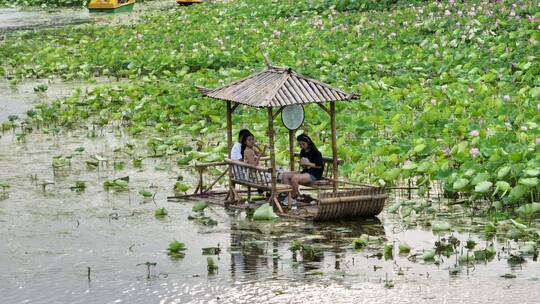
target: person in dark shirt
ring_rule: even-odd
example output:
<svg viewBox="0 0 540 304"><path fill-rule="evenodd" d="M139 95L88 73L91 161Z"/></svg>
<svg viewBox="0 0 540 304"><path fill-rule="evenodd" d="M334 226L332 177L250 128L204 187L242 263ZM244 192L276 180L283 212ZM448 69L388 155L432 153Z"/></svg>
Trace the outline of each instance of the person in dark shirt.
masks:
<svg viewBox="0 0 540 304"><path fill-rule="evenodd" d="M299 184L308 184L314 181L321 180L324 169L324 164L322 155L313 142L310 137L304 134L297 136L297 140L301 149L300 156L300 164L303 168L302 171L288 172L283 172L282 179L283 183L289 184L293 187L292 197L295 198L299 195Z"/></svg>

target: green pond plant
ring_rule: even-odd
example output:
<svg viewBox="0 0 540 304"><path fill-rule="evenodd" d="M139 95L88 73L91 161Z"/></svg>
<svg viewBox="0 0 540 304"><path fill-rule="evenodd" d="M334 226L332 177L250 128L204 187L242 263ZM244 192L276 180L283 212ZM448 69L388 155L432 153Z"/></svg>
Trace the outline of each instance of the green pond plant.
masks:
<svg viewBox="0 0 540 304"><path fill-rule="evenodd" d="M140 22L128 25L110 26L92 25L27 32L9 33L0 47L0 73L13 82L29 78L59 77L66 80L108 77L112 80L125 79L125 83L98 86L90 90L76 92L70 97L38 105L24 121L43 130L67 129L91 123L96 134L106 125L122 126L129 134L146 136L147 156L171 158L182 168L194 163L221 160L227 153L222 131L226 125L223 115L224 103L211 103L202 99L195 86L216 87L264 68L261 48L276 65L287 65L302 73L361 96L358 101L337 105L339 123L338 153L345 163L340 169L340 175L350 180L390 187L403 181L410 182L423 196L434 186L441 185L446 198L467 197L484 209L501 209L511 217L522 216L532 219L520 206L537 202L539 195L540 157L538 151L540 132L540 86L538 82L540 43L537 1L479 1L448 2L420 1L301 1L242 0L234 3L217 2L200 9L166 11L142 16ZM324 155L331 152L327 114L309 107L302 130L311 133ZM252 109L242 109L232 123L238 127L248 119L257 138L265 135L264 115ZM287 158L287 130L277 125L277 164L283 164ZM412 205L393 205L389 208L406 219L418 213ZM190 187L181 183L173 187L184 194ZM16 121L10 122L1 128L10 131ZM95 168L96 159L87 163Z"/></svg>

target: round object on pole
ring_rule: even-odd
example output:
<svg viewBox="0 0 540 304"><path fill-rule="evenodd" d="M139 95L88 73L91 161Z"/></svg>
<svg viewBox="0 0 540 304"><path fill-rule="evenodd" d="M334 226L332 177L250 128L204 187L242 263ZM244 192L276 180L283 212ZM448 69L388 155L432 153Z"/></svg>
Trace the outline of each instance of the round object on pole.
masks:
<svg viewBox="0 0 540 304"><path fill-rule="evenodd" d="M304 121L305 116L304 113L304 109L302 105L296 104L292 104L294 105L289 105L284 107L281 113L282 122L285 127L290 130L296 130L301 126Z"/></svg>

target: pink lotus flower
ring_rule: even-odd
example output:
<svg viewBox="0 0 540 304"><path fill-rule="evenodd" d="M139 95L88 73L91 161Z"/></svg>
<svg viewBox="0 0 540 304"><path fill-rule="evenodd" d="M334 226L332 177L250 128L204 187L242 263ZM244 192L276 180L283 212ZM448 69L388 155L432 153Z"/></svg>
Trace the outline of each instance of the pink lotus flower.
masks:
<svg viewBox="0 0 540 304"><path fill-rule="evenodd" d="M433 105L437 105L437 100L435 99L431 99L431 104Z"/></svg>
<svg viewBox="0 0 540 304"><path fill-rule="evenodd" d="M478 137L480 134L478 130L473 130L469 132L469 135L472 137Z"/></svg>
<svg viewBox="0 0 540 304"><path fill-rule="evenodd" d="M473 157L477 156L480 152L480 150L478 148L474 147L472 149L471 147L470 153Z"/></svg>
<svg viewBox="0 0 540 304"><path fill-rule="evenodd" d="M452 13L448 10L445 10L444 15L446 16L450 16L451 14Z"/></svg>
<svg viewBox="0 0 540 304"><path fill-rule="evenodd" d="M433 43L433 48L436 49L440 48L439 47L439 46L436 42L434 45Z"/></svg>
<svg viewBox="0 0 540 304"><path fill-rule="evenodd" d="M455 0L449 0L449 4L452 5L456 4L455 3Z"/></svg>
<svg viewBox="0 0 540 304"><path fill-rule="evenodd" d="M407 160L404 162L404 166L408 166L412 164L412 161L411 160Z"/></svg>

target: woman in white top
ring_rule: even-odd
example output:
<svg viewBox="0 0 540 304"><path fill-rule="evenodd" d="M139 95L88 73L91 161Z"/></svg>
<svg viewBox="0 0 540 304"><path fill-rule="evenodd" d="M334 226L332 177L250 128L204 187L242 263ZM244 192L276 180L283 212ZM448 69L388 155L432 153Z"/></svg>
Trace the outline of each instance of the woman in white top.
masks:
<svg viewBox="0 0 540 304"><path fill-rule="evenodd" d="M242 148L242 142L244 138L247 134L251 134L250 130L245 129L241 129L243 130L240 130L238 136L238 140L233 146L231 150L231 159L236 161L240 161L243 160L241 148Z"/></svg>

